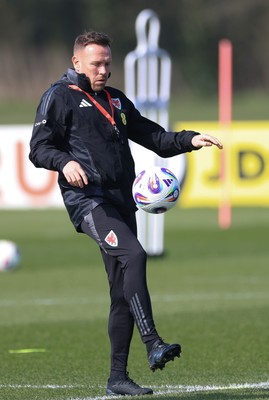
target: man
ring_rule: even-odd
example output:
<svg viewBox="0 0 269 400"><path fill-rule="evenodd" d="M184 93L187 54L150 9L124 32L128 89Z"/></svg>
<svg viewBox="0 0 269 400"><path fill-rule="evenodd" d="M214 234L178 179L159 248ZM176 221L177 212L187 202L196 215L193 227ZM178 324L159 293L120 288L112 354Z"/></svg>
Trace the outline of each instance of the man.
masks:
<svg viewBox="0 0 269 400"><path fill-rule="evenodd" d="M111 368L106 390L106 394L137 395L152 394L152 389L140 387L129 378L127 371L128 354L135 322L147 351L150 370L163 369L166 363L180 355L181 349L179 344L167 344L160 338L154 323L146 279L146 253L138 241L136 235L135 205L131 191L134 178L134 164L128 144L129 139L142 145L163 157L168 157L207 146L215 145L221 149L222 145L216 138L189 131L175 132L167 132L157 124L141 116L129 99L119 90L105 85L110 75L112 58L111 53L111 40L106 34L92 31L76 37L72 59L73 67L43 95L37 113L30 145L30 159L35 166L57 171L59 175L58 181L66 208L77 231L86 234L96 241L100 248L109 281L111 302L108 328L111 345Z"/></svg>

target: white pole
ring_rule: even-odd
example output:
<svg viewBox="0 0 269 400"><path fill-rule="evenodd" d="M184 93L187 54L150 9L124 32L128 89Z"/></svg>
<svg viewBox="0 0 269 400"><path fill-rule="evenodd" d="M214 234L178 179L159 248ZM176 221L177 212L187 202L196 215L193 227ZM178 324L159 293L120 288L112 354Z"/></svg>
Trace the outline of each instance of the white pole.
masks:
<svg viewBox="0 0 269 400"><path fill-rule="evenodd" d="M158 47L160 28L160 22L155 12L149 9L144 9L138 16L135 24L137 39L137 46L135 50L127 54L125 61L125 91L127 95L143 115L158 123L168 131L168 109L170 97L171 69L171 59L166 51ZM162 255L164 250L163 238L164 234L164 214L155 215L146 213L141 210L137 210L138 237L142 245L149 255ZM169 168L170 159L163 159L139 145L132 142L130 144L136 167L136 173L151 166L165 166ZM178 164L182 165L177 156Z"/></svg>

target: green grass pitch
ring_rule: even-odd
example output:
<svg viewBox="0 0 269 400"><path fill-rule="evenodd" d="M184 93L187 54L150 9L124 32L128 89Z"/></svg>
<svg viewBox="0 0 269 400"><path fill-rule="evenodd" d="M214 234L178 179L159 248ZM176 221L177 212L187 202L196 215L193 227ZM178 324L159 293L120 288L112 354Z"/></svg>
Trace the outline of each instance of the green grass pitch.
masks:
<svg viewBox="0 0 269 400"><path fill-rule="evenodd" d="M161 336L168 342L180 341L183 349L182 357L168 364L164 370L153 373L148 368L145 349L136 330L133 339L128 367L131 377L140 384L152 387L158 399L228 400L233 399L269 399L269 209L233 209L233 224L229 230L219 230L217 220L217 210L184 210L176 208L168 212L165 218L165 253L163 257L148 259L148 283L152 298L155 321ZM21 266L14 271L0 274L0 400L76 400L105 399L105 388L109 370L109 343L107 333L107 322L109 307L108 283L99 252L95 244L85 236L75 232L64 210L34 210L28 211L0 210L0 239L12 239L19 245L22 255ZM22 352L23 349L37 349L31 352Z"/></svg>

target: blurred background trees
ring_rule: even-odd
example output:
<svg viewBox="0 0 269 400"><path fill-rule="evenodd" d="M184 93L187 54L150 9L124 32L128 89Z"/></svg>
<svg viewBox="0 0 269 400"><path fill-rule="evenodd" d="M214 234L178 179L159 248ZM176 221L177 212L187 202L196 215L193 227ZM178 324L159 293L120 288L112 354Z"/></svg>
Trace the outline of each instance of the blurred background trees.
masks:
<svg viewBox="0 0 269 400"><path fill-rule="evenodd" d="M157 14L161 23L160 46L168 51L173 61L172 78L172 95L184 96L191 93L209 96L217 92L218 56L218 43L221 38L229 38L233 44L234 89L237 93L244 91L260 91L267 92L269 88L269 53L268 49L269 25L269 0L261 0L113 0L0 0L0 49L1 53L0 74L0 102L21 98L26 100L36 101L49 84L55 81L71 64L72 48L75 37L85 30L92 29L104 31L113 38L113 73L110 83L124 89L123 70L123 62L125 55L136 47L135 20L140 11L146 8L152 8Z"/></svg>

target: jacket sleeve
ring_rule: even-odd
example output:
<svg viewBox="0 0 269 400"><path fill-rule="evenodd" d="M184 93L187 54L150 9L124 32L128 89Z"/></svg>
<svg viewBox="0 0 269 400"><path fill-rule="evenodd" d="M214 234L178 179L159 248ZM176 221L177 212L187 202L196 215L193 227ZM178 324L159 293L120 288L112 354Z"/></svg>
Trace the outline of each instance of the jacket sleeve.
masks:
<svg viewBox="0 0 269 400"><path fill-rule="evenodd" d="M46 169L53 170L60 172L67 163L73 159L68 153L68 149L64 147L64 137L66 134L66 108L65 103L64 88L60 88L58 84L50 88L42 97L37 110L35 121L30 142L30 151L29 158L36 167L41 167Z"/></svg>
<svg viewBox="0 0 269 400"><path fill-rule="evenodd" d="M165 129L156 123L142 116L130 101L129 127L129 131L128 135L131 140L143 146L148 149L153 151L160 156L164 158L174 156L183 153L199 149L192 145L191 141L194 136L200 133L192 131L171 132L165 131Z"/></svg>

